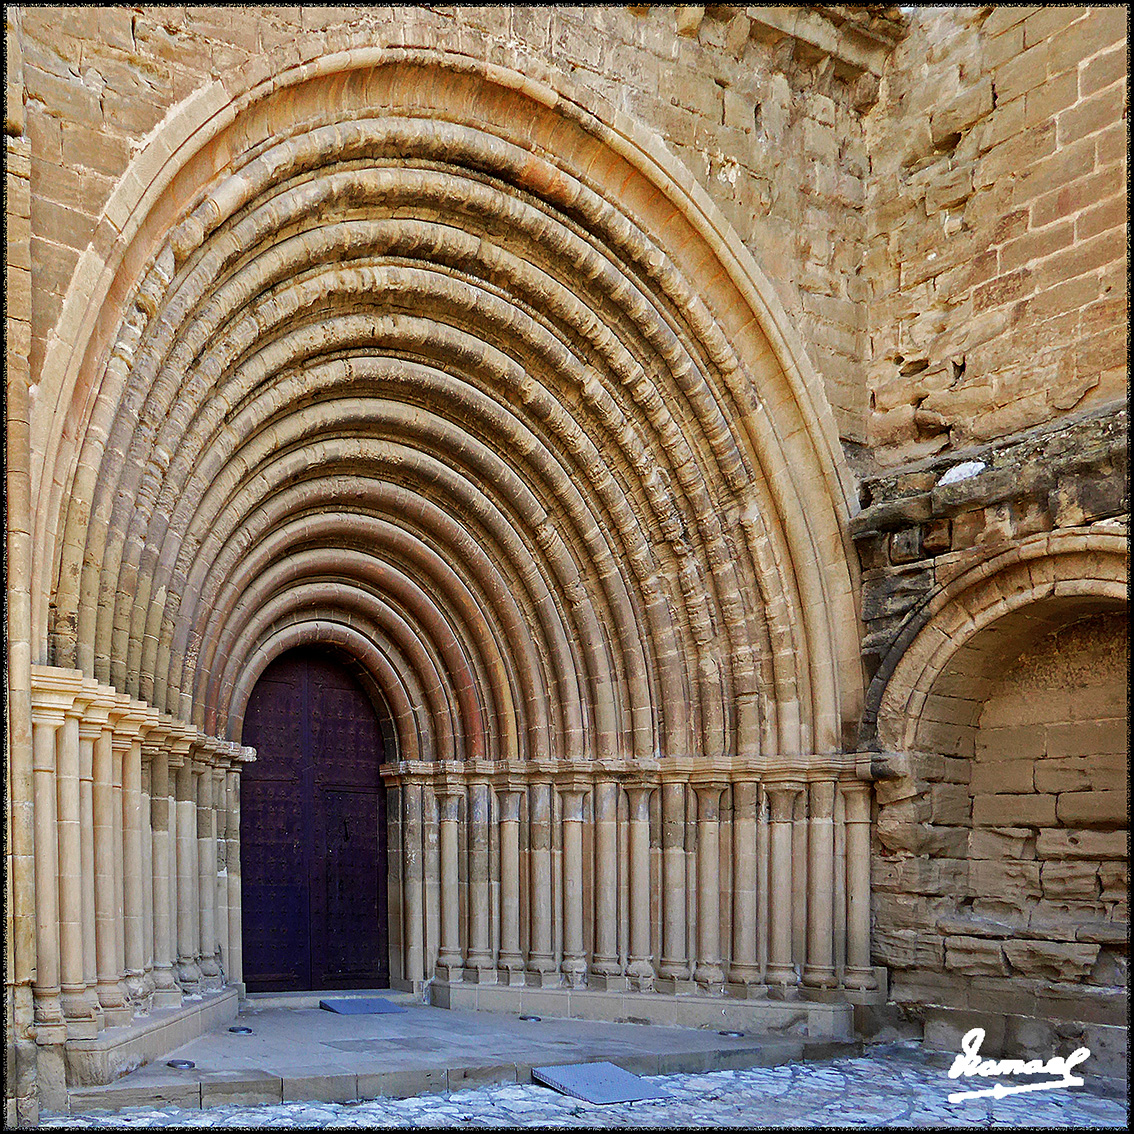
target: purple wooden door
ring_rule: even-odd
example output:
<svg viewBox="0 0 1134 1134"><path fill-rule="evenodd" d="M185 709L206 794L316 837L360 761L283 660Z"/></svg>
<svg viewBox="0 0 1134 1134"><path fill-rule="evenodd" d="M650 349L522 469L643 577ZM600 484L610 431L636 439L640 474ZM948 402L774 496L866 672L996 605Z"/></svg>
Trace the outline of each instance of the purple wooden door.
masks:
<svg viewBox="0 0 1134 1134"><path fill-rule="evenodd" d="M241 788L241 845L244 975L249 992L388 986L385 792L377 769L384 757L379 722L368 697L349 671L331 656L312 649L296 649L280 657L267 668L254 689L245 716L242 742L257 747L257 760L243 770Z"/></svg>

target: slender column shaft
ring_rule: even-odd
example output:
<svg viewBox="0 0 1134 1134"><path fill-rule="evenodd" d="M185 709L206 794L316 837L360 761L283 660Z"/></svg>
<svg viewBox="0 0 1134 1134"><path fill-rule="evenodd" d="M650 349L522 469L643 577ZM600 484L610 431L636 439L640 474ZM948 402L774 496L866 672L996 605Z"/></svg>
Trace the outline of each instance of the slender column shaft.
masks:
<svg viewBox="0 0 1134 1134"><path fill-rule="evenodd" d="M177 773L177 907L178 975L183 989L188 995L201 992L201 971L197 960L200 950L200 937L198 892L199 888L196 789L193 765L194 761L187 756Z"/></svg>
<svg viewBox="0 0 1134 1134"><path fill-rule="evenodd" d="M732 959L729 971L730 981L748 985L759 981L756 932L757 918L757 888L756 806L758 786L755 782L736 782L732 788L733 804L733 874Z"/></svg>
<svg viewBox="0 0 1134 1134"><path fill-rule="evenodd" d="M227 817L226 832L227 884L229 913L228 924L229 959L228 976L230 983L242 985L242 918L241 895L240 828L240 772L237 768L227 772L225 779Z"/></svg>
<svg viewBox="0 0 1134 1134"><path fill-rule="evenodd" d="M143 917L142 922L144 984L144 994L147 1004L151 1005L155 988L153 978L154 953L153 948L153 871L152 848L151 783L151 767L149 754L143 749L141 773L141 824Z"/></svg>
<svg viewBox="0 0 1134 1134"><path fill-rule="evenodd" d="M214 877L215 938L217 945L216 955L220 982L224 986L229 961L228 948L229 936L228 923L229 917L227 875L227 850L226 831L227 827L226 784L226 769L222 766L216 766L213 771L214 822L216 830L213 841Z"/></svg>
<svg viewBox="0 0 1134 1134"><path fill-rule="evenodd" d="M529 909L531 942L529 954L529 967L539 974L544 982L552 979L549 975L555 967L552 939L552 892L550 783L536 782L530 786L529 820L531 888Z"/></svg>
<svg viewBox="0 0 1134 1134"><path fill-rule="evenodd" d="M837 984L833 951L834 829L833 825L835 786L833 781L811 783L808 828L808 898L807 961L803 976L804 983L810 987L833 988Z"/></svg>
<svg viewBox="0 0 1134 1134"><path fill-rule="evenodd" d="M440 812L439 833L440 849L441 903L440 946L436 965L443 970L442 977L450 981L462 979L462 954L460 942L458 876L458 835L459 795L456 789L451 788L439 795Z"/></svg>
<svg viewBox="0 0 1134 1134"><path fill-rule="evenodd" d="M708 986L723 984L724 977L720 952L720 905L719 872L720 847L719 810L722 787L718 785L698 785L696 789L698 804L698 878L697 882L698 910L698 962L694 973L698 983Z"/></svg>
<svg viewBox="0 0 1134 1134"><path fill-rule="evenodd" d="M689 980L690 974L686 946L687 928L686 924L685 789L684 783L665 783L661 789L662 819L663 919L662 956L659 971L660 976L674 980Z"/></svg>
<svg viewBox="0 0 1134 1134"><path fill-rule="evenodd" d="M212 991L220 987L220 968L217 958L216 910L216 812L214 802L214 766L199 760L195 765L197 798L198 872L198 895L200 914L200 967L205 986Z"/></svg>
<svg viewBox="0 0 1134 1134"><path fill-rule="evenodd" d="M36 974L34 989L35 1018L37 1029L43 1028L57 1042L62 1042L65 1034L60 993L60 938L57 867L56 732L63 719L61 711L42 716L37 710L33 722L34 843L35 854Z"/></svg>
<svg viewBox="0 0 1134 1134"><path fill-rule="evenodd" d="M113 835L113 883L116 915L114 919L115 949L115 966L118 979L124 990L133 1015L134 1007L126 971L125 947L124 810L124 759L129 747L129 739L116 734L112 748L113 772L113 806L112 813Z"/></svg>
<svg viewBox="0 0 1134 1134"><path fill-rule="evenodd" d="M171 896L169 870L170 824L169 773L169 752L163 747L157 747L151 759L151 795L150 806L153 844L152 865L153 878L154 1000L155 1008L180 1004L181 995L174 979L172 966L176 959L171 938Z"/></svg>
<svg viewBox="0 0 1134 1134"><path fill-rule="evenodd" d="M141 845L141 741L135 737L123 754L123 894L124 958L128 989L137 1011L145 1011L143 920L142 850Z"/></svg>
<svg viewBox="0 0 1134 1134"><path fill-rule="evenodd" d="M870 962L870 789L868 783L843 784L846 818L847 899L847 962L845 980L847 987L866 990L876 988L877 981Z"/></svg>
<svg viewBox="0 0 1134 1134"><path fill-rule="evenodd" d="M402 818L403 904L406 978L414 983L424 980L423 913L422 789L420 784L403 783L401 793L403 814Z"/></svg>
<svg viewBox="0 0 1134 1134"><path fill-rule="evenodd" d="M490 931L491 900L489 862L489 812L490 790L487 782L471 783L468 790L468 818L470 891L469 896L469 950L466 966L474 971L476 980L482 983L494 979L495 971L491 948Z"/></svg>
<svg viewBox="0 0 1134 1134"><path fill-rule="evenodd" d="M650 824L650 798L654 787L642 785L632 785L627 788L629 808L630 872L630 949L628 969L635 988L646 991L652 988L655 974L650 939Z"/></svg>
<svg viewBox="0 0 1134 1134"><path fill-rule="evenodd" d="M792 822L794 802L802 786L797 784L777 784L768 788L770 807L770 850L771 900L767 983L785 987L794 986L799 982L792 960L792 927L793 909L792 866Z"/></svg>
<svg viewBox="0 0 1134 1134"><path fill-rule="evenodd" d="M572 787L562 791L563 815L563 880L564 926L562 970L572 987L583 987L586 982L586 961L583 937L583 885L582 828L584 790Z"/></svg>
<svg viewBox="0 0 1134 1134"><path fill-rule="evenodd" d="M172 971L180 997L182 993L179 962L181 953L179 939L180 905L180 889L178 867L180 853L178 798L178 779L184 758L183 754L171 752L169 763L169 828L167 873L169 889L170 927L170 956Z"/></svg>
<svg viewBox="0 0 1134 1134"><path fill-rule="evenodd" d="M107 726L101 732L93 747L93 789L96 952L98 994L107 1027L127 1023L133 1014L127 1003L125 986L120 982L117 960L118 910L115 880L115 805L113 731Z"/></svg>
<svg viewBox="0 0 1134 1134"><path fill-rule="evenodd" d="M499 795L500 818L501 904L501 921L499 967L508 973L509 984L518 983L524 963L520 945L520 909L519 808L521 792L505 788Z"/></svg>
<svg viewBox="0 0 1134 1134"><path fill-rule="evenodd" d="M104 1023L98 997L96 939L93 783L94 741L102 732L98 724L81 722L79 730L79 782L82 877L81 886L83 969L86 998L101 1027Z"/></svg>
<svg viewBox="0 0 1134 1134"><path fill-rule="evenodd" d="M70 712L56 736L57 747L58 863L61 1002L70 1038L93 1038L97 1033L97 1022L88 999L84 971L83 930L83 885L81 821L79 716Z"/></svg>
<svg viewBox="0 0 1134 1134"><path fill-rule="evenodd" d="M618 943L618 887L619 879L617 845L617 813L619 786L613 782L605 780L596 783L594 790L595 886L595 935L594 954L591 971L600 977L609 978L621 973Z"/></svg>

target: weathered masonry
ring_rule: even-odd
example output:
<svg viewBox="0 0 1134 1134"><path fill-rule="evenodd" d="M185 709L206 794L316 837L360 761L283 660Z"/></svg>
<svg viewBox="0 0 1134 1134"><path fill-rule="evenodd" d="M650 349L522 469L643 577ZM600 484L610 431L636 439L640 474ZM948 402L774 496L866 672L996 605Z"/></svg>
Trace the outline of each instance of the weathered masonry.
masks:
<svg viewBox="0 0 1134 1134"><path fill-rule="evenodd" d="M1090 1045L1098 1075L1122 1078L1126 1032L1127 880L1126 31L1114 9L634 8L7 9L7 405L6 1120L22 1124L231 1016L245 990L395 986L448 1006L711 1026L717 1022L825 1036L916 1034L948 1050L976 1022L1004 1055Z"/></svg>

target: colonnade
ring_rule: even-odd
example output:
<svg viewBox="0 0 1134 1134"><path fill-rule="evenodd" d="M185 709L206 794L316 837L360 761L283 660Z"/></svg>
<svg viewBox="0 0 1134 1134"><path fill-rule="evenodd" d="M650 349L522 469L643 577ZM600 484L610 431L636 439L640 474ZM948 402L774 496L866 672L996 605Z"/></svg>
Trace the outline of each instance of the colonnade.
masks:
<svg viewBox="0 0 1134 1134"><path fill-rule="evenodd" d="M405 762L382 769L394 796L390 808L392 941L401 938L402 980L413 985L434 977L448 982L783 998L875 989L869 950L869 850L870 784L856 777L852 757L811 757L806 766L771 768L748 763L663 758L649 763L604 761L585 767L549 762Z"/></svg>
<svg viewBox="0 0 1134 1134"><path fill-rule="evenodd" d="M33 889L36 919L36 974L33 987L36 1039L41 1045L96 1037L100 1029L125 1025L155 1009L173 1006L241 980L239 834L239 770L254 750L216 739L72 670L32 666L34 877L15 881Z"/></svg>

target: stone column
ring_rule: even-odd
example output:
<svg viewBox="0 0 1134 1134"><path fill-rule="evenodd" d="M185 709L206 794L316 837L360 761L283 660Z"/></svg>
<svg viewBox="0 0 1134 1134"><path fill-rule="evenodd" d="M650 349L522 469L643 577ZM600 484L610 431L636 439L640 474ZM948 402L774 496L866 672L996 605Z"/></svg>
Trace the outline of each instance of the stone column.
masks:
<svg viewBox="0 0 1134 1134"><path fill-rule="evenodd" d="M64 722L63 698L55 698L56 704L47 705L33 700L33 763L36 943L36 977L33 991L36 1040L39 1045L63 1043L66 1033L61 998L59 900L58 879L56 769L56 732Z"/></svg>
<svg viewBox="0 0 1134 1134"><path fill-rule="evenodd" d="M563 956L561 970L570 986L576 988L585 987L587 964L583 936L583 866L582 843L583 806L586 787L583 783L567 783L561 787L563 834L563 889L564 917Z"/></svg>
<svg viewBox="0 0 1134 1134"><path fill-rule="evenodd" d="M595 782L593 791L594 809L595 866L594 879L595 901L595 931L594 954L591 965L591 985L618 991L627 987L626 978L622 975L618 942L618 886L619 880L617 834L618 783L607 778Z"/></svg>
<svg viewBox="0 0 1134 1134"><path fill-rule="evenodd" d="M216 911L216 814L214 798L214 757L202 755L194 761L197 804L197 850L200 947L199 960L204 991L215 991L222 987L221 972L217 957Z"/></svg>
<svg viewBox="0 0 1134 1134"><path fill-rule="evenodd" d="M228 872L229 938L229 981L243 989L242 950L242 919L240 803L240 786L241 766L254 760L256 756L255 748L243 746L239 750L233 769L226 775L226 798L228 817L226 832Z"/></svg>
<svg viewBox="0 0 1134 1134"><path fill-rule="evenodd" d="M748 991L761 982L757 951L757 855L756 810L758 784L752 781L741 781L733 784L733 865L732 958L728 973L730 982Z"/></svg>
<svg viewBox="0 0 1134 1134"><path fill-rule="evenodd" d="M187 752L177 770L176 782L177 892L177 974L183 992L189 996L199 995L202 990L202 975L198 960L200 949L199 883L196 787L194 771L195 760Z"/></svg>
<svg viewBox="0 0 1134 1134"><path fill-rule="evenodd" d="M88 705L84 718L79 724L79 759L80 831L82 867L82 927L83 967L86 998L99 1027L106 1026L98 996L96 938L94 819L93 788L94 744L101 735L106 718L105 709L99 714Z"/></svg>
<svg viewBox="0 0 1134 1134"><path fill-rule="evenodd" d="M520 885L519 826L521 790L508 784L499 792L500 824L501 914L499 968L506 976L508 985L522 985L524 964L520 943Z"/></svg>
<svg viewBox="0 0 1134 1134"><path fill-rule="evenodd" d="M102 728L93 748L93 788L95 901L97 986L107 1028L128 1023L133 1015L118 965L119 909L115 872L119 856L116 852L115 798L114 779L114 730L109 723Z"/></svg>
<svg viewBox="0 0 1134 1134"><path fill-rule="evenodd" d="M438 977L449 982L461 981L463 977L462 953L460 939L458 875L459 801L465 790L462 783L441 781L435 787L439 800L440 884L441 910L439 950L436 964Z"/></svg>
<svg viewBox="0 0 1134 1134"><path fill-rule="evenodd" d="M491 895L489 857L490 788L488 781L478 780L469 784L467 801L469 849L469 949L466 961L466 978L479 983L496 983L496 974L491 945Z"/></svg>
<svg viewBox="0 0 1134 1134"><path fill-rule="evenodd" d="M219 759L213 773L214 822L216 827L216 836L213 843L215 867L214 877L215 897L215 930L217 946L216 956L221 987L225 985L229 959L229 922L227 863L227 830L228 812L226 800L226 786L229 757Z"/></svg>
<svg viewBox="0 0 1134 1134"><path fill-rule="evenodd" d="M153 872L152 849L151 776L151 763L147 750L143 746L141 772L141 805L142 855L143 939L143 969L144 996L147 1004L152 1007L155 986L153 978L154 953L153 948Z"/></svg>
<svg viewBox="0 0 1134 1134"><path fill-rule="evenodd" d="M766 974L766 982L785 992L798 984L798 978L792 960L792 931L793 909L796 898L792 886L792 822L795 799L803 785L796 783L775 783L767 786L770 809L769 837L770 875L770 905L769 956Z"/></svg>
<svg viewBox="0 0 1134 1134"><path fill-rule="evenodd" d="M125 990L132 1020L135 1008L130 989L130 982L127 978L125 952L126 908L124 866L125 854L125 814L124 781L126 759L131 745L131 734L125 730L129 724L117 724L112 741L113 795L112 821L113 833L113 884L116 915L114 921L115 947L115 966L118 979ZM124 710L119 717L127 716Z"/></svg>
<svg viewBox="0 0 1134 1134"><path fill-rule="evenodd" d="M83 942L83 873L80 776L80 719L87 702L81 699L66 715L63 725L57 734L58 851L61 1003L67 1026L68 1038L89 1039L97 1036L98 1020L87 995Z"/></svg>
<svg viewBox="0 0 1134 1134"><path fill-rule="evenodd" d="M655 975L650 938L650 798L654 789L652 784L632 783L626 786L629 808L630 888L630 943L628 970L632 988L641 991L649 991L653 989Z"/></svg>
<svg viewBox="0 0 1134 1134"><path fill-rule="evenodd" d="M404 780L401 784L402 825L403 899L405 958L405 978L416 985L424 980L423 908L422 785Z"/></svg>
<svg viewBox="0 0 1134 1134"><path fill-rule="evenodd" d="M149 1006L146 999L143 924L144 906L142 871L143 863L142 846L141 739L134 735L122 752L123 768L123 897L124 965L128 990L137 1015L148 1014Z"/></svg>
<svg viewBox="0 0 1134 1134"><path fill-rule="evenodd" d="M530 786L529 804L530 860L530 881L531 885L529 910L530 932L529 969L534 975L533 982L547 987L559 982L553 974L556 966L552 942L551 796L551 784L546 781L535 781Z"/></svg>
<svg viewBox="0 0 1134 1134"><path fill-rule="evenodd" d="M687 957L685 829L686 785L681 782L666 782L661 787L662 830L663 914L662 953L659 969L666 991L675 991L692 979Z"/></svg>
<svg viewBox="0 0 1134 1134"><path fill-rule="evenodd" d="M720 901L719 878L720 841L719 832L719 806L723 787L718 784L696 784L695 788L698 804L697 904L698 922L698 961L695 972L696 982L711 992L723 986L724 976L720 952Z"/></svg>
<svg viewBox="0 0 1134 1134"><path fill-rule="evenodd" d="M877 988L877 980L871 964L870 951L870 787L869 783L851 782L842 784L846 818L847 901L847 960L844 981L847 988L865 991Z"/></svg>
<svg viewBox="0 0 1134 1134"><path fill-rule="evenodd" d="M834 780L811 783L808 828L808 892L807 957L802 982L810 988L829 989L836 987L837 981L833 952L833 886L834 830L833 825L835 790Z"/></svg>
<svg viewBox="0 0 1134 1134"><path fill-rule="evenodd" d="M151 749L150 809L152 832L153 949L154 953L153 979L154 983L153 1007L158 1008L181 1005L181 992L174 979L173 966L176 959L171 936L171 893L169 863L171 815L169 753L167 744L154 744Z"/></svg>

